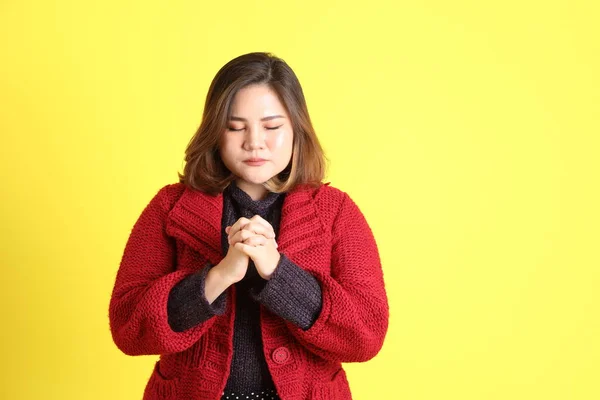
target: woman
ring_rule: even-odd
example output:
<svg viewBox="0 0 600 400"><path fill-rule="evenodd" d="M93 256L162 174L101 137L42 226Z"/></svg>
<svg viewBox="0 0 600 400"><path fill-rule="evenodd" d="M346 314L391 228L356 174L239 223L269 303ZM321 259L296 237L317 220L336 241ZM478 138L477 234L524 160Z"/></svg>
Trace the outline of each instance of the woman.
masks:
<svg viewBox="0 0 600 400"><path fill-rule="evenodd" d="M111 333L118 348L128 355L160 355L146 386L144 399L352 399L342 362L365 362L380 351L388 328L388 304L377 246L370 227L358 207L345 192L322 183L325 166L323 153L312 126L300 83L291 68L282 60L268 53L250 53L235 58L220 69L209 88L201 125L187 147L185 168L179 182L162 187L142 212L128 239L116 278L109 311Z"/></svg>

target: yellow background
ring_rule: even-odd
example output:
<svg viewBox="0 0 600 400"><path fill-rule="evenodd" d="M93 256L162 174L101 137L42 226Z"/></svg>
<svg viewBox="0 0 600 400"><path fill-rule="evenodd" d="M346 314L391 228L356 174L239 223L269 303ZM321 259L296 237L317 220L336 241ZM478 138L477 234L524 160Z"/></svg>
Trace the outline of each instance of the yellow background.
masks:
<svg viewBox="0 0 600 400"><path fill-rule="evenodd" d="M366 215L380 246L391 309L390 329L382 352L368 363L345 365L355 399L600 399L599 147L600 121L600 12L596 1L419 1L415 2L279 1L28 1L0 2L0 111L2 195L1 307L2 321L0 399L140 399L156 356L128 357L112 343L108 322L108 303L124 245L139 213L161 186L176 181L176 172L182 169L184 149L200 121L206 91L216 71L231 58L250 51L270 51L285 59L299 75L316 129L331 162L327 180L352 196Z"/></svg>

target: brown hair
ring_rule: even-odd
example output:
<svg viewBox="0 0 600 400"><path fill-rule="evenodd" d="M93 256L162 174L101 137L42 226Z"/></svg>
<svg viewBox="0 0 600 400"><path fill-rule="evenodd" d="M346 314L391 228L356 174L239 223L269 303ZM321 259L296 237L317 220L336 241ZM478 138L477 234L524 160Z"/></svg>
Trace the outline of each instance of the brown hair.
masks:
<svg viewBox="0 0 600 400"><path fill-rule="evenodd" d="M232 101L235 95L240 89L253 84L265 84L275 91L289 114L293 131L293 148L290 162L284 170L263 184L266 189L272 192L286 192L301 184L319 187L325 175L326 159L311 122L302 88L296 75L286 62L270 53L262 52L253 52L236 57L223 66L215 76L208 90L201 124L187 146L185 159L186 163L183 174L178 173L179 181L191 188L213 194L221 192L237 177L227 169L220 157L219 146L220 137L226 129Z"/></svg>

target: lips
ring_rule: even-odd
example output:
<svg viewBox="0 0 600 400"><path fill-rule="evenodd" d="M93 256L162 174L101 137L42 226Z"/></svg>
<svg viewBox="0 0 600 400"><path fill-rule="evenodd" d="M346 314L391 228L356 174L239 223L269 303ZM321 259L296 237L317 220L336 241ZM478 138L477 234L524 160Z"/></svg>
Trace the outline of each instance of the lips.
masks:
<svg viewBox="0 0 600 400"><path fill-rule="evenodd" d="M248 159L243 162L247 164L247 165L254 166L259 166L264 164L265 162L266 164L266 160L256 158L258 159Z"/></svg>

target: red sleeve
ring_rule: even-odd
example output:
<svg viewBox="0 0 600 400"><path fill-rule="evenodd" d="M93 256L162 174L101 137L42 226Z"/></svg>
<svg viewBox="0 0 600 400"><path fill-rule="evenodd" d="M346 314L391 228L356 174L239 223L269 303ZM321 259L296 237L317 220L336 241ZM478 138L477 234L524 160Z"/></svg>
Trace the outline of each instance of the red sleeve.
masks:
<svg viewBox="0 0 600 400"><path fill-rule="evenodd" d="M173 331L168 322L167 305L170 291L180 281L194 272L191 270L176 270L176 246L173 238L166 234L165 223L168 212L167 200L171 184L159 190L142 212L134 226L125 247L116 279L109 306L109 318L111 334L115 343L120 350L129 355L152 355L179 352L191 347L214 322L212 318L190 329L180 332Z"/></svg>
<svg viewBox="0 0 600 400"><path fill-rule="evenodd" d="M322 288L322 310L316 321L308 330L304 331L295 325L288 323L288 327L294 336L309 350L323 358L340 362L362 362L372 358L381 350L388 327L389 310L378 249L372 232L365 218L355 203L348 195L344 193L344 198L338 214L334 221L332 230L333 238L331 274L315 274Z"/></svg>

